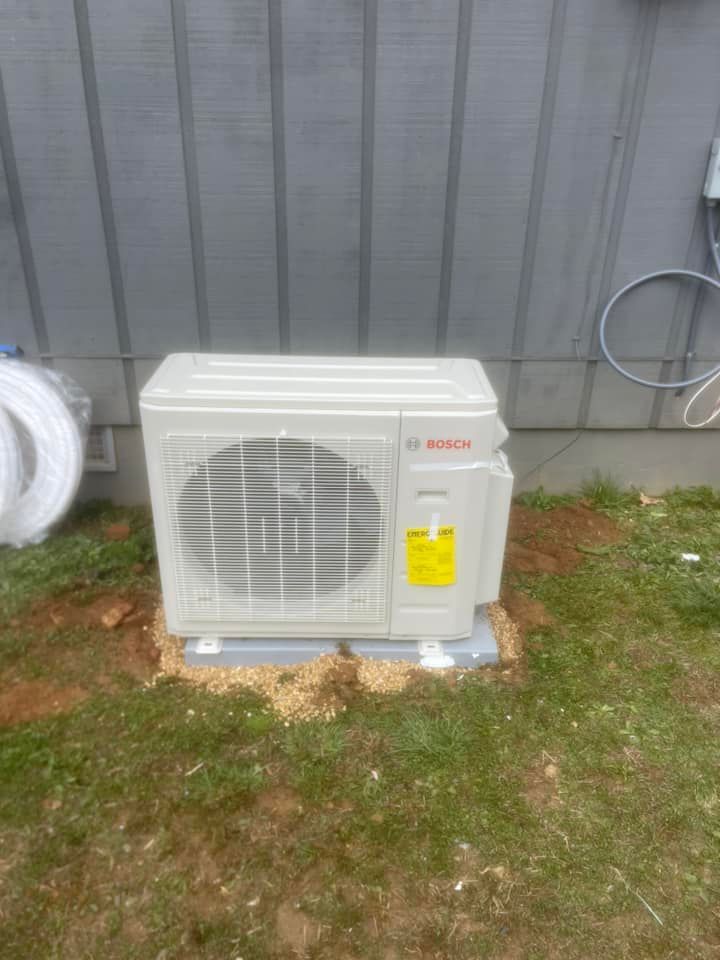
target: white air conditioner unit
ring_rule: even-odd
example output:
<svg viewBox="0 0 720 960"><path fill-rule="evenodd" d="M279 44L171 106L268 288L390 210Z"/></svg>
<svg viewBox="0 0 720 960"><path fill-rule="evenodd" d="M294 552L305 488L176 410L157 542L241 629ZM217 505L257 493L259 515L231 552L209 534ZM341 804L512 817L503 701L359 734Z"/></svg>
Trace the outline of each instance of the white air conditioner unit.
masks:
<svg viewBox="0 0 720 960"><path fill-rule="evenodd" d="M294 662L334 649L340 640L365 656L415 659L431 665L474 665L496 659L496 649L482 606L498 596L513 476L499 447L508 435L497 413L497 400L479 362L463 359L329 358L180 354L167 357L142 392L140 405L168 630L185 637L187 662L219 665Z"/></svg>

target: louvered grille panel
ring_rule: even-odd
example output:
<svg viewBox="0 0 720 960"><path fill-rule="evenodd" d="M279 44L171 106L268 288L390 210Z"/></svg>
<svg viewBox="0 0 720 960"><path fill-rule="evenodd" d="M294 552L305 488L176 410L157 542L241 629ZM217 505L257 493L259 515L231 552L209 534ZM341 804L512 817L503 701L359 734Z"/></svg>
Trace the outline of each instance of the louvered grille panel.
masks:
<svg viewBox="0 0 720 960"><path fill-rule="evenodd" d="M386 437L275 438L191 435L169 435L162 439L162 462L179 614L184 620L218 621L278 620L380 622L385 621L390 501L394 444Z"/></svg>

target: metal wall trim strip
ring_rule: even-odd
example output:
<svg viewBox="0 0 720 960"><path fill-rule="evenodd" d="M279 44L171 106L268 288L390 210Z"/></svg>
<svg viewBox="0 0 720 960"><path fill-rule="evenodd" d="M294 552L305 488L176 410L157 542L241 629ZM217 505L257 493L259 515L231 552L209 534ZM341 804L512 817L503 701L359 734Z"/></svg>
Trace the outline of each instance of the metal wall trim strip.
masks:
<svg viewBox="0 0 720 960"><path fill-rule="evenodd" d="M101 116L87 0L74 0L75 19L86 110L102 222L103 226L110 282L119 348L121 353L130 353L132 348L128 320L108 166ZM139 423L138 393L134 366L131 360L122 360L125 384L132 423Z"/></svg>
<svg viewBox="0 0 720 960"><path fill-rule="evenodd" d="M363 36L363 72L361 141L360 223L359 267L358 284L358 350L361 355L367 355L369 346L372 257L372 219L374 159L377 41L378 0L365 0Z"/></svg>
<svg viewBox="0 0 720 960"><path fill-rule="evenodd" d="M10 207L16 233L35 337L38 349L42 353L47 354L50 349L49 338L29 231L15 153L2 74L0 69L0 152L4 168Z"/></svg>
<svg viewBox="0 0 720 960"><path fill-rule="evenodd" d="M191 76L187 35L185 0L171 0L171 12L179 117L188 210L188 216L198 328L198 342L201 349L210 349L211 337L200 191L193 110Z"/></svg>
<svg viewBox="0 0 720 960"><path fill-rule="evenodd" d="M568 0L554 0L549 33L545 74L530 192L527 222L516 308L515 324L513 335L513 354L521 354L524 344L527 325L534 266L547 171L561 60ZM506 404L506 421L511 425L515 418L520 373L521 369L518 361L513 361L509 375Z"/></svg>
<svg viewBox="0 0 720 960"><path fill-rule="evenodd" d="M653 56L660 6L655 0L645 0L642 35L638 57L638 66L632 93L630 112L627 124L626 143L621 166L598 293L598 300L591 337L591 342L584 383L579 405L577 425L580 429L587 425L599 355L599 322L602 306L609 300L611 283L616 263L643 115L643 111Z"/></svg>
<svg viewBox="0 0 720 960"><path fill-rule="evenodd" d="M458 12L458 24L455 65L451 125L449 144L448 166L440 279L439 286L436 337L436 352L443 356L446 352L455 240L456 221L464 126L474 0L460 0Z"/></svg>
<svg viewBox="0 0 720 960"><path fill-rule="evenodd" d="M281 0L268 0L269 47L274 177L276 236L276 247L279 347L281 352L289 352L291 343L290 330L287 201L284 88L284 80Z"/></svg>

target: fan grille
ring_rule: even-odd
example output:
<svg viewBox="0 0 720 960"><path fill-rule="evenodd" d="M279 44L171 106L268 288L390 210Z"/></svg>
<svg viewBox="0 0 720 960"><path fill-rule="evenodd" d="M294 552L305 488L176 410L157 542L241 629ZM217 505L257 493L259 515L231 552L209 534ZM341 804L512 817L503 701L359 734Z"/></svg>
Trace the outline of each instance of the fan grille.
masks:
<svg viewBox="0 0 720 960"><path fill-rule="evenodd" d="M162 461L179 616L188 621L233 621L276 620L383 622L386 617L389 506L393 463L393 441L384 437L277 438L193 435L169 435L161 440Z"/></svg>

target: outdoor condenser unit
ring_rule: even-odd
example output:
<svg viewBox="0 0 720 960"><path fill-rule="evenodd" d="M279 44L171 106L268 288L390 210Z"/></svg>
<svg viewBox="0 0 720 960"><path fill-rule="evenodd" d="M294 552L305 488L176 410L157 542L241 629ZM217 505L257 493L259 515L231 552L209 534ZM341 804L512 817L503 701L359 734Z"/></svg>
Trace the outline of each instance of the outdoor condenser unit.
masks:
<svg viewBox="0 0 720 960"><path fill-rule="evenodd" d="M180 354L167 357L142 392L140 405L168 630L186 638L187 663L219 665L296 662L335 649L340 641L365 656L419 660L429 666L474 665L496 659L496 649L483 606L498 595L513 477L499 448L508 434L497 413L497 400L479 362L465 359L335 358Z"/></svg>

